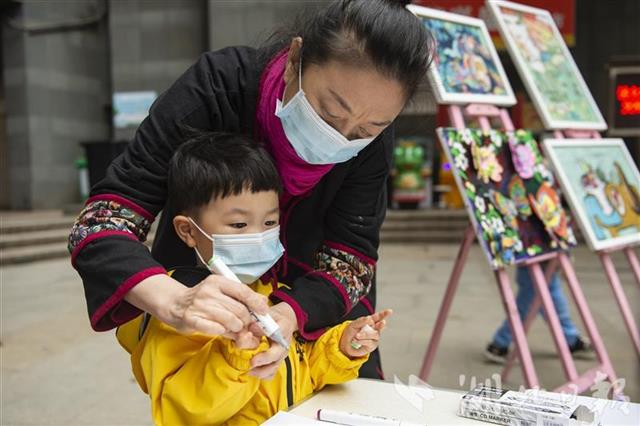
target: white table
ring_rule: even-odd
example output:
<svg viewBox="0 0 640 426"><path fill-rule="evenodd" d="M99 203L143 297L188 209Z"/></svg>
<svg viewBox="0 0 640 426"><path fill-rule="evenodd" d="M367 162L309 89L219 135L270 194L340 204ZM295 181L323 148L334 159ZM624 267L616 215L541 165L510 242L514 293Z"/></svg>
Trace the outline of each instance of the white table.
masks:
<svg viewBox="0 0 640 426"><path fill-rule="evenodd" d="M432 425L473 425L477 426L483 422L460 417L456 414L460 399L465 392L436 389L426 392L422 390L422 396L416 392L416 388L412 388L405 385L397 386L393 383L366 379L357 379L341 385L329 386L291 409L292 414L308 418L315 418L317 411L322 408L395 418L410 422ZM579 396L579 401L589 407L599 403L602 411L602 425L640 426L640 404L627 403L625 413L620 405L615 405L610 402L593 398Z"/></svg>

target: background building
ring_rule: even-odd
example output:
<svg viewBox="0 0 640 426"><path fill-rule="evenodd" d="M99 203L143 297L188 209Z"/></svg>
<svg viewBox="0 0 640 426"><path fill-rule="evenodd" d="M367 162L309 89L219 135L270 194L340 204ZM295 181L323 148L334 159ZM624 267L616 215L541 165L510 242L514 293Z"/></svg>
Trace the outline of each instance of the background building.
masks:
<svg viewBox="0 0 640 426"><path fill-rule="evenodd" d="M164 92L204 51L239 44L259 45L274 27L291 22L298 12L324 6L329 0L290 1L286 0L113 0L17 1L9 0L1 3L2 23L0 102L0 209L60 208L80 201L76 160L83 155L82 142L129 140L135 132L135 126L114 129L112 95L124 92ZM574 24L574 56L601 109L606 116L609 92L607 64L615 57L640 57L636 20L640 13L640 2L633 0L607 2L584 0L562 0ZM425 85L398 121L398 136L422 136L432 145L437 108ZM469 4L484 3L479 0L453 0L445 2L448 8L457 8L458 12L470 11ZM515 88L521 86L509 58L502 56ZM638 139L630 139L632 149L638 157ZM425 5L444 2L415 1Z"/></svg>

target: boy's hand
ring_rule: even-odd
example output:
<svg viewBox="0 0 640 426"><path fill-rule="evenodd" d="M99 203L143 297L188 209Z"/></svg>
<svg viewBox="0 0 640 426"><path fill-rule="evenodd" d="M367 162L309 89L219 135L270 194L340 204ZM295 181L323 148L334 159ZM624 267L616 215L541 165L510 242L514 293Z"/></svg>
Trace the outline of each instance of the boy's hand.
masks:
<svg viewBox="0 0 640 426"><path fill-rule="evenodd" d="M259 345L261 341L259 335L257 338L247 327L239 332L235 333L229 333L223 336L234 341L235 346L239 349L247 350L251 350L256 349Z"/></svg>
<svg viewBox="0 0 640 426"><path fill-rule="evenodd" d="M252 358L251 362L252 368L249 374L258 378L265 380L269 380L274 377L280 365L289 351L273 341L269 341L270 346L268 350L257 354ZM295 313L287 303L281 302L270 308L269 313L279 326L283 336L287 341L291 342L293 333L298 329L298 325ZM264 333L257 323L254 322L249 328L255 336L262 336Z"/></svg>
<svg viewBox="0 0 640 426"><path fill-rule="evenodd" d="M386 327L386 318L392 314L392 310L387 309L369 316L361 317L350 323L343 333L340 342L339 347L342 353L351 358L358 358L366 355L372 352L377 348L381 331Z"/></svg>

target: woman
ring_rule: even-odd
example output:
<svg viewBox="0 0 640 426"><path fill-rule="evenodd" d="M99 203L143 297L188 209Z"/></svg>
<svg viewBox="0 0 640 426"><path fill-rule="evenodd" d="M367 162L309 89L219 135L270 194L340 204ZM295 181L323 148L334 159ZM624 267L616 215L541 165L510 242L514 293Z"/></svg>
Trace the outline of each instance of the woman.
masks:
<svg viewBox="0 0 640 426"><path fill-rule="evenodd" d="M271 294L275 304L269 311L288 338L297 329L305 339L316 339L325 329L346 319L370 314L375 306L375 266L380 229L386 210L385 183L389 169L394 121L425 74L431 57L432 40L422 24L398 2L387 0L338 0L308 19L292 32L274 37L268 48L233 47L206 53L155 102L126 151L111 164L104 179L95 186L69 237L73 263L83 280L92 328L105 331L125 322L145 311L185 333L223 334L236 332L249 324L246 306L260 314L268 310L266 302L246 288L214 275L192 288L186 288L165 274L166 268L197 263L192 251L181 245L169 220L174 215L168 211L161 216L151 255L142 243L156 215L165 208L167 165L174 151L192 129L249 133L264 141L283 179L284 194L281 200L282 238L287 253L275 272L279 280L290 287ZM274 373L287 351L275 344L252 360L252 374L264 379ZM364 377L381 377L377 353L361 371Z"/></svg>

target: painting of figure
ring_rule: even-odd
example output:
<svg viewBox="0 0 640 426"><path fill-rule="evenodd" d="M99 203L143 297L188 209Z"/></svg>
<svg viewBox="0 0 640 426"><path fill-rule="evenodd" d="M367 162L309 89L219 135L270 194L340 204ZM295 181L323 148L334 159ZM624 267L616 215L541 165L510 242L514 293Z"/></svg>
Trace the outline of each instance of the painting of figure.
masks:
<svg viewBox="0 0 640 426"><path fill-rule="evenodd" d="M481 246L494 269L505 267L551 251L570 248L576 244L570 218L563 206L556 188L554 177L550 171L536 141L531 132L523 130L507 132L492 130L487 132L477 129L465 129L439 128L437 133L449 161Z"/></svg>
<svg viewBox="0 0 640 426"><path fill-rule="evenodd" d="M430 68L429 77L439 102L448 104L485 103L508 106L515 104L515 98L483 20L413 5L406 7L419 17L433 36L437 45L436 54L433 64Z"/></svg>
<svg viewBox="0 0 640 426"><path fill-rule="evenodd" d="M598 250L640 242L640 174L622 139L578 140L551 139L544 142L545 147L563 189L579 222L589 246L594 250Z"/></svg>
<svg viewBox="0 0 640 426"><path fill-rule="evenodd" d="M507 1L489 0L487 3L509 52L544 124L547 129L583 129L604 130L607 126L587 86L550 13L545 10Z"/></svg>

